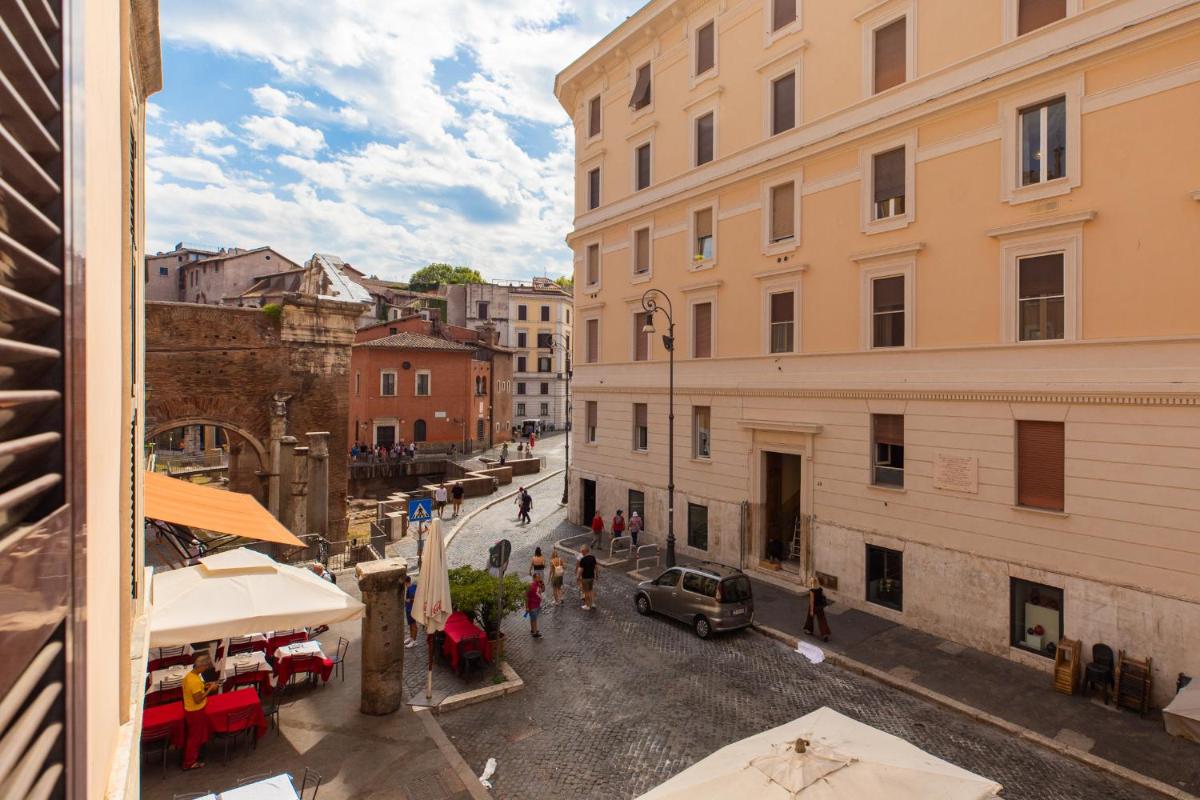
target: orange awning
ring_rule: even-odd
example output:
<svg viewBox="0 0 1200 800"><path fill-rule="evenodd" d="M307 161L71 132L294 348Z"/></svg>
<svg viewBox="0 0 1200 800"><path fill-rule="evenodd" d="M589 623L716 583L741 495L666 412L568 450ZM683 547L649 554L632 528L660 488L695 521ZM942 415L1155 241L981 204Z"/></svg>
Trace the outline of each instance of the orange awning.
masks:
<svg viewBox="0 0 1200 800"><path fill-rule="evenodd" d="M305 545L289 531L250 495L206 487L147 471L144 475L144 515L152 519L255 540L300 547Z"/></svg>

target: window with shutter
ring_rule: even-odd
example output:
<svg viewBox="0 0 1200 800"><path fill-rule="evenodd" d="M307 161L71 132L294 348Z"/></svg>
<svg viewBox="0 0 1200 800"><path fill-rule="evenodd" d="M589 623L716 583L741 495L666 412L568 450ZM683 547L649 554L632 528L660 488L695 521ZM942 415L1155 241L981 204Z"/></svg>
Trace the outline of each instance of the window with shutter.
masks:
<svg viewBox="0 0 1200 800"><path fill-rule="evenodd" d="M1018 35L1022 35L1045 26L1066 17L1067 9L1066 0L1019 0L1018 11Z"/></svg>
<svg viewBox="0 0 1200 800"><path fill-rule="evenodd" d="M714 158L715 113L711 112L696 119L696 167L711 162Z"/></svg>
<svg viewBox="0 0 1200 800"><path fill-rule="evenodd" d="M590 100L588 107L588 129L589 137L594 137L600 135L602 128L602 111L601 96L597 95Z"/></svg>
<svg viewBox="0 0 1200 800"><path fill-rule="evenodd" d="M1017 505L1046 510L1064 511L1065 457L1065 423L1021 420L1017 422Z"/></svg>
<svg viewBox="0 0 1200 800"><path fill-rule="evenodd" d="M771 217L770 240L772 244L794 239L795 232L794 205L795 185L793 181L771 188Z"/></svg>
<svg viewBox="0 0 1200 800"><path fill-rule="evenodd" d="M648 360L649 354L649 339L650 335L643 330L647 323L648 315L645 311L634 314L633 326L634 348L634 361L643 361Z"/></svg>
<svg viewBox="0 0 1200 800"><path fill-rule="evenodd" d="M586 401L586 441L590 443L596 443L597 437L598 405L596 401Z"/></svg>
<svg viewBox="0 0 1200 800"><path fill-rule="evenodd" d="M698 407L693 407L693 458L707 459L711 457L711 414L710 407Z"/></svg>
<svg viewBox="0 0 1200 800"><path fill-rule="evenodd" d="M905 278L902 274L871 280L872 298L872 346L877 348L892 347L903 347L905 343Z"/></svg>
<svg viewBox="0 0 1200 800"><path fill-rule="evenodd" d="M693 305L693 354L695 358L710 358L712 354L712 302L704 302Z"/></svg>
<svg viewBox="0 0 1200 800"><path fill-rule="evenodd" d="M639 191L649 187L651 180L651 146L648 142L636 148L636 173L635 190Z"/></svg>
<svg viewBox="0 0 1200 800"><path fill-rule="evenodd" d="M635 241L634 252L634 274L639 275L649 273L651 265L651 233L649 227L636 230L634 236Z"/></svg>
<svg viewBox="0 0 1200 800"><path fill-rule="evenodd" d="M636 75L634 88L630 102L630 107L634 110L639 110L650 105L652 101L651 70L651 65L647 63L638 68Z"/></svg>
<svg viewBox="0 0 1200 800"><path fill-rule="evenodd" d="M906 66L906 38L907 22L905 16L894 21L874 31L873 92L878 93L907 81Z"/></svg>
<svg viewBox="0 0 1200 800"><path fill-rule="evenodd" d="M588 286L594 286L600 283L600 248L599 244L591 244L586 248L585 257L586 278Z"/></svg>
<svg viewBox="0 0 1200 800"><path fill-rule="evenodd" d="M770 353L783 353L794 352L794 292L779 292L770 295Z"/></svg>
<svg viewBox="0 0 1200 800"><path fill-rule="evenodd" d="M1018 259L1018 332L1020 341L1038 341L1063 339L1065 322L1064 253L1054 253Z"/></svg>
<svg viewBox="0 0 1200 800"><path fill-rule="evenodd" d="M587 336L586 349L586 360L589 364L598 362L599 341L599 319L589 319L586 323L586 332Z"/></svg>
<svg viewBox="0 0 1200 800"><path fill-rule="evenodd" d="M64 481L69 455L64 445L67 429L64 408L83 406L82 397L66 394L65 329L83 330L68 310L82 303L79 285L67 285L63 278L63 254L72 233L65 220L62 188L67 179L62 165L73 162L63 137L62 6L58 0L0 4L0 27L4 27L0 57L0 204L0 351L4 368L0 374L0 550L7 568L4 581L8 601L0 615L0 765L0 796L63 797L68 792L64 758L68 737L65 692L68 666L64 647L66 628L76 604L70 581L73 570L84 566L85 545L77 519L82 515L68 502L83 493L83 466L74 464L70 497ZM85 422L82 414L71 414L71 435L82 441Z"/></svg>
<svg viewBox="0 0 1200 800"><path fill-rule="evenodd" d="M902 415L874 414L872 418L872 430L874 457L872 481L877 485L900 487L904 486L904 419Z"/></svg>
<svg viewBox="0 0 1200 800"><path fill-rule="evenodd" d="M771 89L772 105L772 136L794 128L796 123L796 75L794 71L772 81Z"/></svg>
<svg viewBox="0 0 1200 800"><path fill-rule="evenodd" d="M772 4L772 32L778 31L793 22L797 19L797 12L798 0L771 0Z"/></svg>
<svg viewBox="0 0 1200 800"><path fill-rule="evenodd" d="M696 211L693 216L694 230L694 244L693 257L695 261L704 261L711 260L715 253L713 229L713 208L707 208Z"/></svg>
<svg viewBox="0 0 1200 800"><path fill-rule="evenodd" d="M710 21L696 31L696 50L695 75L700 76L714 68L715 64L715 22Z"/></svg>
<svg viewBox="0 0 1200 800"><path fill-rule="evenodd" d="M596 167L588 172L588 209L593 210L599 207L601 199L601 185L600 181L601 177L600 168Z"/></svg>
<svg viewBox="0 0 1200 800"><path fill-rule="evenodd" d="M872 157L873 198L873 211L875 219L884 219L905 214L906 147L900 147L886 152L877 154Z"/></svg>
<svg viewBox="0 0 1200 800"><path fill-rule="evenodd" d="M646 451L648 448L648 413L646 404L634 404L633 411L634 424L633 433L633 449L640 451Z"/></svg>

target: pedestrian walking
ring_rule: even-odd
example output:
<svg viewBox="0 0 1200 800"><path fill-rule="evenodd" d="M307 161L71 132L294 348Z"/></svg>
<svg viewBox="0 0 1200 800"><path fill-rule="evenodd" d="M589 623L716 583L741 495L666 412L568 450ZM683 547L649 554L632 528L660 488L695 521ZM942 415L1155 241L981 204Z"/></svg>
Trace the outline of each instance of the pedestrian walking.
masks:
<svg viewBox="0 0 1200 800"><path fill-rule="evenodd" d="M448 494L444 484L439 484L434 491L434 498L436 510L440 520L444 515L444 511L447 501Z"/></svg>
<svg viewBox="0 0 1200 800"><path fill-rule="evenodd" d="M535 552L532 558L529 573L531 577L542 577L544 586L546 562L540 547L536 547Z"/></svg>
<svg viewBox="0 0 1200 800"><path fill-rule="evenodd" d="M638 538L643 526L643 520L637 511L632 511L629 521L629 533L634 551L638 546Z"/></svg>
<svg viewBox="0 0 1200 800"><path fill-rule="evenodd" d="M594 592L597 567L597 560L591 555L589 546L585 545L581 548L581 556L577 563L576 570L576 576L583 598L582 610L594 610L595 606Z"/></svg>
<svg viewBox="0 0 1200 800"><path fill-rule="evenodd" d="M810 635L814 635L814 620L815 618L822 641L828 641L831 633L826 617L825 609L830 604L817 580L814 576L809 582L810 589L808 597L808 611L803 630Z"/></svg>
<svg viewBox="0 0 1200 800"><path fill-rule="evenodd" d="M451 493L453 509L453 517L457 517L461 511L465 490L461 482L455 482L452 489Z"/></svg>
<svg viewBox="0 0 1200 800"><path fill-rule="evenodd" d="M411 648L417 644L417 623L412 613L417 587L416 583L412 581L411 576L406 575L404 579L405 593L405 611L408 628L408 638L405 643L405 648Z"/></svg>
<svg viewBox="0 0 1200 800"><path fill-rule="evenodd" d="M526 615L529 619L532 638L542 638L537 625L540 614L544 585L540 575L535 573L527 589L525 598L526 606Z"/></svg>
<svg viewBox="0 0 1200 800"><path fill-rule="evenodd" d="M509 446L506 441L502 446L500 452L500 458L499 462L501 466L505 465L508 455Z"/></svg>
<svg viewBox="0 0 1200 800"><path fill-rule="evenodd" d="M535 434L531 432L529 438L528 450L532 453L534 449L536 438Z"/></svg>
<svg viewBox="0 0 1200 800"><path fill-rule="evenodd" d="M554 605L561 605L562 601L565 570L565 565L557 549L553 549L550 561L551 584L553 593Z"/></svg>
<svg viewBox="0 0 1200 800"><path fill-rule="evenodd" d="M623 511L618 509L612 521L612 538L615 539L623 535L626 529L626 521L623 515Z"/></svg>
<svg viewBox="0 0 1200 800"><path fill-rule="evenodd" d="M524 501L525 491L524 487L519 487L514 503L518 509L517 522L521 521L522 517L522 510Z"/></svg>
<svg viewBox="0 0 1200 800"><path fill-rule="evenodd" d="M597 510L591 524L593 536L592 547L601 547L604 530L604 520L599 510Z"/></svg>
<svg viewBox="0 0 1200 800"><path fill-rule="evenodd" d="M533 506L533 501L532 497L528 491L525 491L523 497L521 505L521 521L525 524L531 524L530 512Z"/></svg>

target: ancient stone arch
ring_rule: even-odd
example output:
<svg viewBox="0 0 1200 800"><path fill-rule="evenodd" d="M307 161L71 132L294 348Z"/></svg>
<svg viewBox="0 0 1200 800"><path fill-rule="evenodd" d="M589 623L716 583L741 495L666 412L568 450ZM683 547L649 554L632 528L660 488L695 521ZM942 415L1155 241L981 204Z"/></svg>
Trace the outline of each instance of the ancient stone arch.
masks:
<svg viewBox="0 0 1200 800"><path fill-rule="evenodd" d="M269 467L270 461L268 452L263 443L252 433L243 427L222 419L202 416L189 416L158 422L146 429L146 440L152 440L162 434L178 428L195 425L220 427L225 430L236 434L246 441L258 456L260 467L265 470Z"/></svg>

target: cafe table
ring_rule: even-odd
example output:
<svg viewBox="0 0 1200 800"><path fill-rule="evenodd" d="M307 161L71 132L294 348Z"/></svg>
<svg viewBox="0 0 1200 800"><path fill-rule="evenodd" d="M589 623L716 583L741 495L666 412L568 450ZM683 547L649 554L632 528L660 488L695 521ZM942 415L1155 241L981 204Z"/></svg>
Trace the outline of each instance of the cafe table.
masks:
<svg viewBox="0 0 1200 800"><path fill-rule="evenodd" d="M319 642L311 640L294 643L277 648L274 653L275 663L276 687L283 687L294 673L309 671L300 667L312 667L311 671L320 676L327 683L333 668L333 661L325 656ZM310 665L309 660L317 662Z"/></svg>
<svg viewBox="0 0 1200 800"><path fill-rule="evenodd" d="M227 790L220 793L220 800L298 800L298 796L290 778L287 774L281 774L273 777Z"/></svg>
<svg viewBox="0 0 1200 800"><path fill-rule="evenodd" d="M191 667L183 665L176 665L176 666L155 670L150 675L150 684L147 690L147 695L161 690L161 685L164 680L170 680L174 682L182 681L183 677L191 670Z"/></svg>
<svg viewBox="0 0 1200 800"><path fill-rule="evenodd" d="M260 694L269 694L273 670L264 653L259 651L253 651L224 658L219 671L219 681L224 685L226 681L236 677L247 682L251 681L248 674L256 675L254 682L260 686ZM241 675L236 674L240 671Z"/></svg>
<svg viewBox="0 0 1200 800"><path fill-rule="evenodd" d="M464 612L454 612L448 617L444 627L445 638L443 646L443 654L449 658L452 669L457 673L462 653L470 651L480 651L486 661L491 662L492 658L491 647L485 632L471 621Z"/></svg>
<svg viewBox="0 0 1200 800"><path fill-rule="evenodd" d="M249 708L253 708L252 723L256 730L255 738L260 738L266 733L268 725L262 711L258 694L252 687L209 696L204 707L211 733L227 733L227 715Z"/></svg>
<svg viewBox="0 0 1200 800"><path fill-rule="evenodd" d="M170 727L170 743L173 748L180 749L184 746L185 736L184 708L182 702L176 702L153 707L145 708L143 712L143 731L165 725Z"/></svg>

